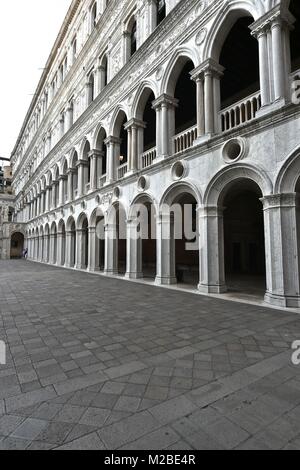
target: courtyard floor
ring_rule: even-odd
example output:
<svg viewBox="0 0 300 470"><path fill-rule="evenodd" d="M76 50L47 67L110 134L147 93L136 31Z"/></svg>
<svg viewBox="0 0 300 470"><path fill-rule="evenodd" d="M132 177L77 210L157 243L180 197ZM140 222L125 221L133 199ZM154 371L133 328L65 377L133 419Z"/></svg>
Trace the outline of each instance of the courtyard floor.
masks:
<svg viewBox="0 0 300 470"><path fill-rule="evenodd" d="M113 279L21 261L0 261L0 339L7 344L7 365L0 365L0 449L160 449L188 450L193 449L300 449L300 366L292 366L292 342L300 339L300 316L294 313L238 303Z"/></svg>

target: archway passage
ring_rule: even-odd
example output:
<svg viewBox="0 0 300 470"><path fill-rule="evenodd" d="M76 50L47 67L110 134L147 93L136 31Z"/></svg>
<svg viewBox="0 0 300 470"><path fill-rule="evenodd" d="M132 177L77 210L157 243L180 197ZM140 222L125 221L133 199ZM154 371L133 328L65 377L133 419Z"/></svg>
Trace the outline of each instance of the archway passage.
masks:
<svg viewBox="0 0 300 470"><path fill-rule="evenodd" d="M300 13L300 4L299 0L292 0L290 4L290 11L296 20L293 30L291 31L290 40L291 50L292 72L300 70Z"/></svg>
<svg viewBox="0 0 300 470"><path fill-rule="evenodd" d="M61 249L60 256L60 262L62 266L64 266L66 261L66 233L65 224L63 221L60 225L59 229L60 233L61 241L60 251Z"/></svg>
<svg viewBox="0 0 300 470"><path fill-rule="evenodd" d="M81 216L79 220L78 228L77 233L77 255L76 260L77 258L76 266L78 269L82 269L84 270L88 268L89 256L89 226L88 221L86 216Z"/></svg>
<svg viewBox="0 0 300 470"><path fill-rule="evenodd" d="M260 189L255 183L247 180L243 180L232 187L228 191L223 202L224 210L224 252L226 283L229 291L240 292L256 296L263 297L266 289L265 244L264 243L264 228L263 207L260 199L262 196Z"/></svg>
<svg viewBox="0 0 300 470"><path fill-rule="evenodd" d="M175 133L176 135L190 128L196 124L196 86L195 82L191 80L190 72L194 69L194 65L191 60L187 60L182 69L177 81L174 94L175 98L179 100L179 104L176 109L175 116Z"/></svg>
<svg viewBox="0 0 300 470"><path fill-rule="evenodd" d="M259 59L258 41L251 34L249 27L254 21L252 17L244 17L237 20L228 34L221 51L219 62L225 68L224 75L221 80L221 108L224 109L233 104L247 97L256 92L260 89L259 74Z"/></svg>
<svg viewBox="0 0 300 470"><path fill-rule="evenodd" d="M11 235L11 243L10 258L13 259L21 259L24 247L24 235L21 233L17 232Z"/></svg>
<svg viewBox="0 0 300 470"><path fill-rule="evenodd" d="M96 249L95 256L95 267L96 271L104 271L105 267L105 221L104 216L98 216L96 219L96 230L95 251Z"/></svg>
<svg viewBox="0 0 300 470"><path fill-rule="evenodd" d="M140 230L142 236L141 245L142 272L144 278L155 279L157 270L156 269L157 258L156 251L157 250L156 235L155 210L153 205L150 201L146 201L140 206L144 212L145 216L145 233L142 227Z"/></svg>
<svg viewBox="0 0 300 470"><path fill-rule="evenodd" d="M118 204L116 215L116 225L117 247L117 260L118 258L117 267L118 273L124 276L126 272L127 252L127 244L126 221L126 214L122 206Z"/></svg>
<svg viewBox="0 0 300 470"><path fill-rule="evenodd" d="M199 282L199 251L197 213L197 202L194 196L190 194L183 194L174 202L181 207L181 214L180 221L175 219L175 271L178 284L186 284L194 286L197 286ZM181 228L179 225L181 222Z"/></svg>
<svg viewBox="0 0 300 470"><path fill-rule="evenodd" d="M70 235L69 233L70 239L70 244L69 248L70 252L69 255L70 263L70 267L74 268L75 267L76 259L76 237L77 239L76 231L76 227L75 222L76 221L72 220L70 226Z"/></svg>

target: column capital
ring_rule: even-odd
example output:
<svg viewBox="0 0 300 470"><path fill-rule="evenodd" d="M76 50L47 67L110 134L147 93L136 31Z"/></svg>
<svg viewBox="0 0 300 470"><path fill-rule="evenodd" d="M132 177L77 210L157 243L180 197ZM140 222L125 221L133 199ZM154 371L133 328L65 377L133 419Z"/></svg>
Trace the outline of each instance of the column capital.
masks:
<svg viewBox="0 0 300 470"><path fill-rule="evenodd" d="M121 144L121 142L122 142L120 138L113 136L108 136L104 141L104 142L106 145L115 144Z"/></svg>
<svg viewBox="0 0 300 470"><path fill-rule="evenodd" d="M178 107L179 101L179 100L167 94L162 94L162 95L152 102L152 108L156 110L158 108L159 108L164 105L164 106L171 107Z"/></svg>
<svg viewBox="0 0 300 470"><path fill-rule="evenodd" d="M197 211L199 215L199 217L203 218L212 217L223 217L223 213L225 208L222 206L199 206L197 209Z"/></svg>
<svg viewBox="0 0 300 470"><path fill-rule="evenodd" d="M65 181L67 179L67 175L59 175L58 180L59 181Z"/></svg>
<svg viewBox="0 0 300 470"><path fill-rule="evenodd" d="M77 161L76 166L77 167L83 166L87 166L88 164L88 160L81 159Z"/></svg>
<svg viewBox="0 0 300 470"><path fill-rule="evenodd" d="M264 15L262 16L256 21L250 25L251 34L258 39L261 36L265 34L274 26L279 24L287 27L292 29L295 21L296 21L294 17L287 9L283 9L282 5L279 4Z"/></svg>
<svg viewBox="0 0 300 470"><path fill-rule="evenodd" d="M133 127L140 128L146 128L146 123L143 121L135 118L131 118L124 126L125 130L127 130Z"/></svg>
<svg viewBox="0 0 300 470"><path fill-rule="evenodd" d="M206 74L211 74L217 78L221 78L222 77L225 70L225 68L218 63L218 62L213 59L209 58L193 70L190 72L191 78L192 80L197 81L198 79L202 79L204 78Z"/></svg>
<svg viewBox="0 0 300 470"><path fill-rule="evenodd" d="M298 193L282 193L280 194L276 194L264 196L264 197L260 199L263 205L264 210L280 208L290 208L295 207L300 205L300 194Z"/></svg>
<svg viewBox="0 0 300 470"><path fill-rule="evenodd" d="M104 152L96 149L91 150L88 154L88 157L91 158L95 157L95 158L99 157L103 157L104 156Z"/></svg>

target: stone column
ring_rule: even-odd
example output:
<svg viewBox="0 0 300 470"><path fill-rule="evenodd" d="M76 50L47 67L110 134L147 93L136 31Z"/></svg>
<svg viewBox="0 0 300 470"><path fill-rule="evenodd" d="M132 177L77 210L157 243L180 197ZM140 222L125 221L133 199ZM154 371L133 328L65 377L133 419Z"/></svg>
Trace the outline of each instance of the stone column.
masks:
<svg viewBox="0 0 300 470"><path fill-rule="evenodd" d="M204 103L204 79L203 75L198 75L196 79L197 99L196 108L197 106L197 137L202 137L205 133L205 124Z"/></svg>
<svg viewBox="0 0 300 470"><path fill-rule="evenodd" d="M89 227L88 235L89 239L88 248L89 246L88 253L88 271L92 272L96 272L100 271L99 260L99 245L97 237L96 228L97 227Z"/></svg>
<svg viewBox="0 0 300 470"><path fill-rule="evenodd" d="M300 308L300 244L299 239L300 221L297 217L297 211L299 211L300 203L299 195L296 193L290 193L267 196L262 199L264 210L265 234L266 265L267 285L267 289L265 301L275 306Z"/></svg>
<svg viewBox="0 0 300 470"><path fill-rule="evenodd" d="M208 59L198 67L191 72L191 78L196 82L197 90L197 101L196 105L197 109L197 140L195 141L195 145L204 140L209 139L212 135L220 130L220 121L219 117L220 105L220 80L224 72L224 68L212 59Z"/></svg>
<svg viewBox="0 0 300 470"><path fill-rule="evenodd" d="M104 152L97 150L93 150L89 153L88 157L91 159L90 178L90 190L93 191L97 190L98 186L98 175L100 175L99 168L103 169L102 168L102 159L104 155Z"/></svg>
<svg viewBox="0 0 300 470"><path fill-rule="evenodd" d="M77 229L76 232L76 269L86 269L87 267L85 264L85 230L83 229Z"/></svg>
<svg viewBox="0 0 300 470"><path fill-rule="evenodd" d="M45 235L44 242L44 261L45 263L49 263L50 257L50 237L49 235Z"/></svg>
<svg viewBox="0 0 300 470"><path fill-rule="evenodd" d="M58 185L59 182L55 180L52 184L52 197L51 208L54 209L56 208L56 204L57 196L56 198L57 193Z"/></svg>
<svg viewBox="0 0 300 470"><path fill-rule="evenodd" d="M45 211L45 204L46 192L47 191L43 190L41 192L41 213L42 215Z"/></svg>
<svg viewBox="0 0 300 470"><path fill-rule="evenodd" d="M55 263L55 234L50 234L50 250L49 263L54 265Z"/></svg>
<svg viewBox="0 0 300 470"><path fill-rule="evenodd" d="M268 105L271 101L270 75L269 68L269 60L268 41L267 37L268 31L266 27L262 27L257 30L253 30L252 34L257 38L259 45L259 59L260 79L260 83L261 101L262 107Z"/></svg>
<svg viewBox="0 0 300 470"><path fill-rule="evenodd" d="M127 268L125 277L129 279L136 279L143 278L142 261L142 241L137 231L138 225L137 219L132 220L127 220Z"/></svg>
<svg viewBox="0 0 300 470"><path fill-rule="evenodd" d="M157 137L157 152L158 158L165 158L169 156L172 152L172 143L175 131L174 127L175 119L175 109L178 105L178 100L168 95L164 94L157 99L153 102L153 109L155 109L157 113L157 131L159 130Z"/></svg>
<svg viewBox="0 0 300 470"><path fill-rule="evenodd" d="M71 264L71 254L73 249L72 242L73 238L73 234L72 231L66 231L66 237L65 256L65 267L69 268L73 267Z"/></svg>
<svg viewBox="0 0 300 470"><path fill-rule="evenodd" d="M92 102L91 98L92 94L92 86L93 84L89 81L87 81L85 87L85 93L86 107L87 109Z"/></svg>
<svg viewBox="0 0 300 470"><path fill-rule="evenodd" d="M69 103L67 108L66 111L66 123L65 128L66 126L66 132L72 127L73 123L73 104L71 103Z"/></svg>
<svg viewBox="0 0 300 470"><path fill-rule="evenodd" d="M51 190L51 186L49 184L46 188L46 204L45 211L48 212L49 212L50 208L50 199L51 193L50 195Z"/></svg>
<svg viewBox="0 0 300 470"><path fill-rule="evenodd" d="M59 206L63 206L64 204L64 185L67 178L65 175L60 175L59 178Z"/></svg>
<svg viewBox="0 0 300 470"><path fill-rule="evenodd" d="M109 184L113 183L116 179L116 148L121 144L121 140L120 139L113 136L109 136L105 141L105 145L107 145L107 153L108 157L107 166L107 179L106 183Z"/></svg>
<svg viewBox="0 0 300 470"><path fill-rule="evenodd" d="M177 283L175 268L175 250L174 227L174 216L171 214L160 214L157 219L157 274L155 283L159 285L171 285Z"/></svg>
<svg viewBox="0 0 300 470"><path fill-rule="evenodd" d="M200 280L198 288L200 292L209 293L214 293L219 294L227 291L225 280L224 253L224 240L223 217L223 208L211 206L208 206L199 208L199 223L200 245Z"/></svg>
<svg viewBox="0 0 300 470"><path fill-rule="evenodd" d="M38 260L39 262L43 262L43 236L39 236L38 240L39 244L39 249Z"/></svg>
<svg viewBox="0 0 300 470"><path fill-rule="evenodd" d="M97 79L96 77L97 83L97 95L101 93L105 86L105 68L103 65L99 65L97 69Z"/></svg>
<svg viewBox="0 0 300 470"><path fill-rule="evenodd" d="M85 193L85 187L87 183L86 173L87 171L88 161L86 160L80 160L77 162L78 172L78 197L82 197Z"/></svg>
<svg viewBox="0 0 300 470"><path fill-rule="evenodd" d="M105 266L104 273L107 275L113 275L118 274L118 246L117 233L116 224L107 224L105 227Z"/></svg>
<svg viewBox="0 0 300 470"><path fill-rule="evenodd" d="M63 252L64 248L63 243L63 234L62 232L58 232L57 235L57 264L58 266L62 266L63 264Z"/></svg>
<svg viewBox="0 0 300 470"><path fill-rule="evenodd" d="M139 159L141 151L141 134L146 126L144 122L134 118L126 123L125 128L128 132L128 173L130 174L136 172L139 168Z"/></svg>
<svg viewBox="0 0 300 470"><path fill-rule="evenodd" d="M124 65L130 60L131 54L131 44L130 42L131 36L130 32L126 31L124 31L123 34L123 57Z"/></svg>
<svg viewBox="0 0 300 470"><path fill-rule="evenodd" d="M73 179L74 169L69 169L67 175L67 185L68 189L67 194L67 198L68 202L71 202L73 199Z"/></svg>
<svg viewBox="0 0 300 470"><path fill-rule="evenodd" d="M261 94L262 108L259 112L259 116L271 110L276 109L286 104L288 89L288 83L289 65L290 61L286 53L286 43L289 30L295 19L289 12L282 9L282 5L278 4L265 15L250 26L253 35L257 38L259 45L260 84Z"/></svg>

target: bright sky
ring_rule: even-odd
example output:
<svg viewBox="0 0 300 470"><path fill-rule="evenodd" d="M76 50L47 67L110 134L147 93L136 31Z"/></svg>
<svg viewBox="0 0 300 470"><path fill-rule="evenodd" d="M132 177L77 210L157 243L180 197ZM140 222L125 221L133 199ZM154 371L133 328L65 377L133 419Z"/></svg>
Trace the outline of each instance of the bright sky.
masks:
<svg viewBox="0 0 300 470"><path fill-rule="evenodd" d="M72 0L15 0L1 2L0 29L0 62L1 66L0 85L0 156L9 158L17 138L40 77L48 57L66 13Z"/></svg>

